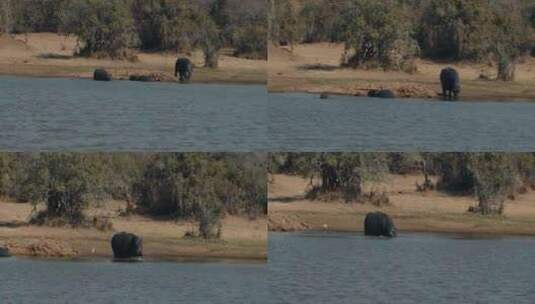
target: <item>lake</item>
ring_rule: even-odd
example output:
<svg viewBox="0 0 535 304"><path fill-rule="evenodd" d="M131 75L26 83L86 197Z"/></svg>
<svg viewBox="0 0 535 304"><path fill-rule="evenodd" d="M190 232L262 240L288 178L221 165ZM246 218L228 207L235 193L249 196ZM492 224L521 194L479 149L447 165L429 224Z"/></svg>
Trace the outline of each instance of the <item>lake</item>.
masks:
<svg viewBox="0 0 535 304"><path fill-rule="evenodd" d="M296 94L270 94L268 110L268 131L272 151L305 151L316 152L339 151L343 152L354 151L407 151L411 152L418 151L440 152L449 151L535 151L535 103L521 102L457 102L412 100L408 99L398 100L380 99L364 97L332 96L325 100L320 99L318 95L294 93Z"/></svg>
<svg viewBox="0 0 535 304"><path fill-rule="evenodd" d="M115 263L100 261L75 262L8 258L0 260L0 302L6 303L164 303L267 303L268 294L266 287L266 264L242 264L218 262L202 263L195 262L187 263L154 262L132 263Z"/></svg>
<svg viewBox="0 0 535 304"><path fill-rule="evenodd" d="M100 82L84 79L37 78L0 76L0 151L49 151L57 150L110 151L209 151L244 152L265 150L266 144L267 95L265 87L258 85L220 85L134 82L126 81Z"/></svg>
<svg viewBox="0 0 535 304"><path fill-rule="evenodd" d="M525 238L508 238L484 239L426 234L403 234L392 240L365 237L360 234L317 232L300 233L269 233L269 281L276 303L448 303L535 303L535 262L535 239Z"/></svg>

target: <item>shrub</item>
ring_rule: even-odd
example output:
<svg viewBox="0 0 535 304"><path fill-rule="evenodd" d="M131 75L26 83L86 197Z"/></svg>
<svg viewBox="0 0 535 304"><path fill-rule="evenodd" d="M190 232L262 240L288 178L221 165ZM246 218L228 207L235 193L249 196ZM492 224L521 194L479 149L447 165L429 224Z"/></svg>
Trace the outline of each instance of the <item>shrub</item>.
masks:
<svg viewBox="0 0 535 304"><path fill-rule="evenodd" d="M84 43L79 54L83 56L109 57L118 59L131 58L133 57L126 49L133 44L134 34L134 30L133 19L129 7L121 0L71 0L68 4L62 17L62 30L67 34L75 35Z"/></svg>

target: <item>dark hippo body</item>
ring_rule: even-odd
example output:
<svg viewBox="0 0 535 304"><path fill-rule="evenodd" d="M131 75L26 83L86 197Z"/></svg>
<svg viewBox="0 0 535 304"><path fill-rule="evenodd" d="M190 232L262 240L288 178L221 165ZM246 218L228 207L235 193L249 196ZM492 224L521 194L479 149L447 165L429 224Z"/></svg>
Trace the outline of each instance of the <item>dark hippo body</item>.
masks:
<svg viewBox="0 0 535 304"><path fill-rule="evenodd" d="M112 79L112 78L111 74L107 71L103 69L97 69L94 71L94 75L93 79L96 81L111 81Z"/></svg>
<svg viewBox="0 0 535 304"><path fill-rule="evenodd" d="M179 75L179 78L181 82L188 82L190 79L192 75L193 71L193 65L191 61L187 58L178 58L176 62L175 69L175 77Z"/></svg>
<svg viewBox="0 0 535 304"><path fill-rule="evenodd" d="M156 82L161 80L155 75L131 75L129 78L130 81L150 82Z"/></svg>
<svg viewBox="0 0 535 304"><path fill-rule="evenodd" d="M364 234L368 236L375 236L396 237L397 233L396 228L391 218L386 214L382 212L372 212L367 214L364 223Z"/></svg>
<svg viewBox="0 0 535 304"><path fill-rule="evenodd" d="M461 89L460 82L460 78L458 72L454 69L449 67L442 70L440 75L440 79L442 87L442 96L446 99L457 99L460 93Z"/></svg>
<svg viewBox="0 0 535 304"><path fill-rule="evenodd" d="M130 233L123 232L115 234L112 238L111 244L115 259L126 259L141 258L143 255L143 249L142 238Z"/></svg>
<svg viewBox="0 0 535 304"><path fill-rule="evenodd" d="M9 252L8 248L2 247L0 247L0 258L5 257L9 257L11 256Z"/></svg>
<svg viewBox="0 0 535 304"><path fill-rule="evenodd" d="M370 90L368 93L368 97L385 98L394 98L396 97L394 92L390 90Z"/></svg>

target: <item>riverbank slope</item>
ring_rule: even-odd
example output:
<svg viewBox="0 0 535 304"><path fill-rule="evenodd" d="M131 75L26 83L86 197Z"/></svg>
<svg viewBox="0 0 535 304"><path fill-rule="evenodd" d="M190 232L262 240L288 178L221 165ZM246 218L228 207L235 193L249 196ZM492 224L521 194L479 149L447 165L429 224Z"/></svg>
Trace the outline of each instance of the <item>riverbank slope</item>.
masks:
<svg viewBox="0 0 535 304"><path fill-rule="evenodd" d="M391 203L389 206L377 207L370 204L347 204L339 201L323 202L307 200L304 196L304 192L308 185L308 180L299 177L283 175L274 175L268 189L269 205L269 230L276 231L328 230L337 231L362 232L365 214L371 211L380 210L392 216L400 232L458 233L469 234L513 235L524 235L535 236L535 192L531 191L506 202L505 212L504 216L494 216L488 217L467 213L468 207L477 204L472 196L454 196L435 191L429 191L424 193L416 191L416 183L423 184L424 176L414 175L392 175L382 185L373 185L377 189L384 189L388 195Z"/></svg>
<svg viewBox="0 0 535 304"><path fill-rule="evenodd" d="M457 63L439 63L426 60L417 60L418 73L412 74L392 71L372 70L357 70L346 68L340 68L340 62L344 49L343 44L327 43L297 44L292 51L285 47L276 47L272 45L269 47L268 74L268 88L270 92L299 92L336 94L360 96L366 96L368 91L372 89L391 89L400 97L432 99L439 99L440 87L439 75L442 68L451 66L458 70L462 83L461 100L498 101L535 100L535 58L526 58L524 62L517 65L515 82L508 82L480 79L481 74L487 75L492 79L496 73L496 68L485 64Z"/></svg>
<svg viewBox="0 0 535 304"><path fill-rule="evenodd" d="M207 258L222 259L255 260L264 261L267 257L267 222L265 218L250 220L242 217L228 216L222 221L222 239L215 241L206 241L199 239L190 239L182 237L188 232L196 231L198 223L182 221L159 220L137 215L121 216L120 212L125 209L127 203L118 201L111 201L99 206L91 207L86 214L91 217L96 216L107 219L114 225L111 231L101 231L96 229L80 228L38 226L28 225L27 222L32 212L32 205L0 201L0 246L7 246L14 256L25 256L71 258L112 258L112 251L110 245L111 238L114 233L122 231L128 231L142 236L144 240L144 254L146 258L154 260L191 258L200 259Z"/></svg>
<svg viewBox="0 0 535 304"><path fill-rule="evenodd" d="M0 34L0 75L32 76L37 77L92 78L93 73L96 68L104 68L110 71L115 79L128 79L130 75L141 75L156 74L164 81L175 82L174 69L176 59L179 55L171 53L155 53L141 52L137 53L138 61L134 62L119 60L98 59L77 57L73 55L78 47L76 38L71 36L63 36L53 33L31 33L26 35L16 35L12 37ZM266 61L245 59L230 56L232 50L223 50L220 56L218 69L202 68L204 60L201 52L195 52L190 56L195 66L194 72L191 82L196 83L266 84Z"/></svg>

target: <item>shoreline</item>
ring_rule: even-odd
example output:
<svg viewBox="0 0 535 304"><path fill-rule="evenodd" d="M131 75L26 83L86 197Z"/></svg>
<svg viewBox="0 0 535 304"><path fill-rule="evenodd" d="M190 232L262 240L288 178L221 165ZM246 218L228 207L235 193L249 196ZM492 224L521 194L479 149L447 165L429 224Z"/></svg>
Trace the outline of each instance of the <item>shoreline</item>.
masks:
<svg viewBox="0 0 535 304"><path fill-rule="evenodd" d="M246 86L251 85L265 85L267 81L253 78L236 78L232 79L215 77L205 77L200 79L193 79L187 84L230 85L242 85ZM93 81L93 77L90 75L84 75L64 73L46 73L24 72L17 73L7 72L6 73L0 64L0 76L15 77L39 78L60 79L70 79L77 80L75 79L89 80ZM112 81L126 81L144 83L172 83L181 84L178 79L174 80L169 78L165 78L159 81L141 82L143 81L134 81L130 80L128 75L135 74L135 70L132 70L133 73L122 75L118 77L114 76ZM144 74L150 74L149 72Z"/></svg>
<svg viewBox="0 0 535 304"><path fill-rule="evenodd" d="M384 189L390 200L390 204L379 207L369 203L346 203L339 201L310 201L305 198L304 192L308 185L308 180L295 176L275 175L273 184L269 184L269 208L268 231L273 232L314 231L354 232L363 232L364 218L368 212L381 211L390 215L399 232L497 236L520 236L535 237L535 191L531 190L515 199L506 201L504 216L486 216L469 213L467 209L477 203L475 198L471 196L458 196L436 191L418 192L414 185L423 183L423 176L417 175L391 175L384 184L373 185L377 189ZM372 185L365 185L366 190Z"/></svg>
<svg viewBox="0 0 535 304"><path fill-rule="evenodd" d="M494 101L499 102L522 101L535 102L535 77L533 73L535 69L535 58L527 58L516 66L516 80L511 82L496 80L496 67L486 63L456 62L445 63L420 58L416 59L417 72L411 74L400 71L386 71L382 69L354 69L340 66L340 59L346 51L343 43L324 43L296 44L292 51L286 47L269 46L268 89L269 93L285 93L296 92L316 94L326 93L331 95L366 96L369 90L380 90L385 89L393 91L399 100L414 98L431 101L443 99L439 96L442 92L439 75L442 69L449 66L455 68L460 75L461 81L460 101Z"/></svg>
<svg viewBox="0 0 535 304"><path fill-rule="evenodd" d="M27 235L13 231L8 236L0 232L0 245L7 247L12 257L69 260L90 260L94 259L109 260L114 259L109 239L113 233L92 231L94 229L85 229L90 231L80 231L83 229L57 228L57 232L66 236L46 236L37 234ZM222 240L208 241L197 239L183 239L178 237L172 240L163 237L144 237L144 261L209 261L213 260L220 261L254 261L258 262L267 261L267 244L246 240ZM66 229L70 229L72 234L88 234L75 239L68 237L69 231ZM42 227L34 226L27 227L41 229Z"/></svg>
<svg viewBox="0 0 535 304"><path fill-rule="evenodd" d="M77 78L93 78L94 69L105 69L110 72L115 80L129 79L130 75L149 75L154 74L163 82L179 82L174 73L176 59L181 56L186 56L192 61L194 68L191 83L226 84L254 84L265 85L267 81L267 61L243 58L231 55L231 49L221 49L219 57L219 67L214 69L204 67L204 56L200 50L195 50L188 54L164 51L158 52L150 52L139 50L133 50L137 57L136 61L120 60L115 60L108 58L98 58L77 56L78 42L74 36L65 36L55 33L29 33L25 35L18 35L10 36L0 35L0 75L35 77Z"/></svg>
<svg viewBox="0 0 535 304"><path fill-rule="evenodd" d="M535 237L535 229L532 223L517 222L506 218L500 219L505 222L507 221L510 223L495 223L496 218L480 218L481 216L466 214L466 217L477 217L464 222L460 221L463 216L452 215L450 219L445 219L438 217L427 217L425 221L418 217L411 219L404 218L388 210L378 209L391 215L399 233L421 233L444 234L494 236L515 237ZM347 233L356 232L363 233L363 224L365 213L360 214L356 213L350 214L352 219L343 218L339 217L335 218L332 214L308 214L304 212L288 213L289 216L280 220L271 218L267 231L274 232L288 233L295 232L317 231L340 232ZM300 219L292 221L287 218ZM323 216L323 221L317 218Z"/></svg>
<svg viewBox="0 0 535 304"><path fill-rule="evenodd" d="M143 253L146 260L230 260L267 261L267 216L260 216L254 220L244 217L227 215L222 220L222 230L221 239L207 240L200 238L189 238L184 235L197 231L198 223L194 221L156 220L150 217L140 215L120 216L118 213L125 208L126 203L122 201L108 201L101 207L96 206L88 208L86 215L90 218L105 218L111 226L107 229L101 230L91 227L49 226L29 225L28 220L31 216L33 208L29 203L8 202L0 200L0 246L8 249L11 256L20 257L74 259L114 259L111 244L112 236L116 233L124 231L133 233L143 238Z"/></svg>
<svg viewBox="0 0 535 304"><path fill-rule="evenodd" d="M471 96L467 99L462 98L462 97L457 100L449 101L451 100L445 100L438 95L435 97L429 97L417 95L409 96L397 96L394 98L385 98L369 97L365 94L355 94L351 92L328 91L309 89L311 90L303 89L304 90L296 89L268 89L269 94L302 94L317 95L319 99L320 94L326 94L329 96L357 97L385 100L391 100L407 102L415 101L432 102L471 102L486 103L490 102L503 103L514 103L516 102L531 103L535 102L535 96L531 98L523 97L525 98L514 96L501 96L497 95L493 96L489 95Z"/></svg>

